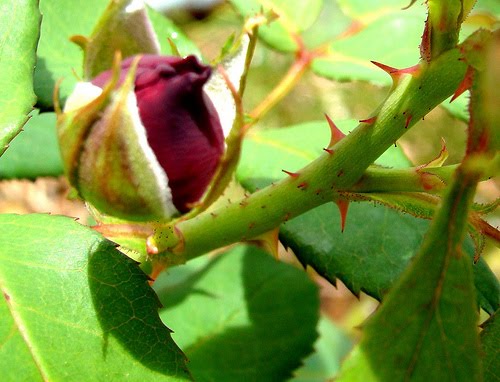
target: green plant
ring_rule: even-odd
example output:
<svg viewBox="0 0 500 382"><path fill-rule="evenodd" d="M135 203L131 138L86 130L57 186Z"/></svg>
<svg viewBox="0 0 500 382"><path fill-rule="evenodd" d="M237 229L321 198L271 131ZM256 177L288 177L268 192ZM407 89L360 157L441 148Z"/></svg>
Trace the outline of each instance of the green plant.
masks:
<svg viewBox="0 0 500 382"><path fill-rule="evenodd" d="M464 22L476 2L471 0L429 0L422 5L393 0L383 3L353 1L229 1L242 20L213 61L212 81L204 87L218 110L222 126L232 125L222 158L205 194L187 213L172 217L149 211L146 219L130 210L111 217L113 197L101 203L101 194L89 191L100 177L116 196L130 187L129 179L150 180L141 158L127 157L127 165L104 143L89 133L113 105L122 121L126 104L115 100L132 89L136 59L125 81L116 87L121 58L147 53L202 56L198 49L172 22L134 0L90 0L82 4L51 0L0 1L0 77L5 85L0 92L0 178L33 178L66 174L77 193L87 196L93 220L86 226L64 216L0 214L0 284L4 297L0 319L0 370L4 380L205 380L226 381L327 380L397 381L401 380L480 381L500 378L498 353L500 284L480 254L486 239L498 245L499 233L484 217L498 207L498 201L483 205L473 202L478 183L499 174L499 76L500 33L497 28L500 10L496 2L480 1L476 15L486 30ZM266 118L309 72L338 81L368 81L391 88L371 114L337 122L333 113L314 115L314 121L277 129L268 129ZM363 326L361 339L357 345L319 317L318 289L304 271L275 260L280 242L291 248L304 268L310 267L332 284L339 278L356 296L362 291L383 303ZM463 159L445 166L448 152L445 144L436 159L414 166L395 142L440 104L467 123L467 142ZM256 50L266 46L292 61L288 69L251 112L246 100L259 92L251 63ZM61 111L78 80L88 81L105 70L112 70L100 96ZM102 162L81 155L89 147L104 157ZM119 171L80 173L82 168L102 170L102 163ZM479 310L490 316L480 333ZM457 104L465 106L464 90L470 93L468 115ZM145 169L129 178L133 164ZM308 115L307 106L296 113Z"/></svg>

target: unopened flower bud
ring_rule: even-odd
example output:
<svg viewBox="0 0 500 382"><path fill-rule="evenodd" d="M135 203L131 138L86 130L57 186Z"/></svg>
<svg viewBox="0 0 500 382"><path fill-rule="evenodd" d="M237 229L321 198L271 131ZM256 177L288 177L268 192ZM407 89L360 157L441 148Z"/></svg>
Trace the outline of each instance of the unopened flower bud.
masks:
<svg viewBox="0 0 500 382"><path fill-rule="evenodd" d="M102 212L131 220L149 220L168 217L189 211L191 205L200 199L212 179L224 150L224 137L218 114L203 88L212 73L210 67L200 64L194 56L184 58L146 55L139 58L134 57L123 60L119 74L116 69L103 72L90 82L79 83L67 101L64 113L60 116L59 129L61 149L70 181L84 198Z"/></svg>

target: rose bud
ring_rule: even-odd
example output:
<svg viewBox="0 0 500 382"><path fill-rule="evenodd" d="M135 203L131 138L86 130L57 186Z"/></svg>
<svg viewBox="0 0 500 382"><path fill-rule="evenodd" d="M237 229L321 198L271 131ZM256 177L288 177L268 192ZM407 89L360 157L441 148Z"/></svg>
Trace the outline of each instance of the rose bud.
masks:
<svg viewBox="0 0 500 382"><path fill-rule="evenodd" d="M82 197L103 213L131 220L149 220L169 218L177 214L186 212L202 197L214 174L225 149L224 136L218 114L203 88L212 73L210 67L203 65L193 55L185 58L145 55L139 58L132 57L122 61L119 74L116 69L102 72L90 82L79 82L67 101L64 112L58 120L61 151L69 179Z"/></svg>

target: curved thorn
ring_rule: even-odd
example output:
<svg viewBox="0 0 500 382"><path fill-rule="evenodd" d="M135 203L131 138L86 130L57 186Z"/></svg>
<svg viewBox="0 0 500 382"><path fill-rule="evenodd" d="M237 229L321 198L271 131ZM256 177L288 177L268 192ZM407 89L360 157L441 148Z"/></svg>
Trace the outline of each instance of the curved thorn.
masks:
<svg viewBox="0 0 500 382"><path fill-rule="evenodd" d="M328 147L329 148L333 146L343 138L345 137L345 134L339 129L338 128L330 117L325 113L325 116L329 125L331 132L331 138Z"/></svg>

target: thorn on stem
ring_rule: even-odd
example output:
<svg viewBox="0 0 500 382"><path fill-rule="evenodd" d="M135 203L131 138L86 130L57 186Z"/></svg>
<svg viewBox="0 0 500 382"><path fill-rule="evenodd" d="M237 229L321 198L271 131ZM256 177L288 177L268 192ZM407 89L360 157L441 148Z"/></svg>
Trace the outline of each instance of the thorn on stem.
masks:
<svg viewBox="0 0 500 382"><path fill-rule="evenodd" d="M377 116L375 116L365 119L359 120L359 123L363 123L370 124L376 123L375 122L377 118Z"/></svg>
<svg viewBox="0 0 500 382"><path fill-rule="evenodd" d="M329 142L328 148L332 147L342 139L345 137L345 134L339 129L338 128L330 117L326 114L325 115L331 131L331 135L330 144Z"/></svg>
<svg viewBox="0 0 500 382"><path fill-rule="evenodd" d="M413 116L409 114L406 118L405 125L405 129L407 129L411 121Z"/></svg>
<svg viewBox="0 0 500 382"><path fill-rule="evenodd" d="M450 104L452 102L472 86L473 79L474 75L474 69L470 66L469 66L463 79L461 82L450 100Z"/></svg>
<svg viewBox="0 0 500 382"><path fill-rule="evenodd" d="M344 199L339 199L335 201L335 203L339 209L341 220L341 231L343 234L345 227L346 219L349 205L349 201Z"/></svg>
<svg viewBox="0 0 500 382"><path fill-rule="evenodd" d="M307 182L303 182L301 183L296 187L303 190L307 189L308 185L308 183Z"/></svg>
<svg viewBox="0 0 500 382"><path fill-rule="evenodd" d="M390 75L394 83L397 83L401 77L405 74L409 74L413 76L417 76L420 71L420 65L415 65L407 68L399 69L374 61L371 61L372 63Z"/></svg>
<svg viewBox="0 0 500 382"><path fill-rule="evenodd" d="M283 172L293 178L295 178L299 177L300 173L291 172L286 170L282 169L282 173Z"/></svg>
<svg viewBox="0 0 500 382"><path fill-rule="evenodd" d="M333 155L334 151L334 150L326 148L324 148L322 149L330 155Z"/></svg>

